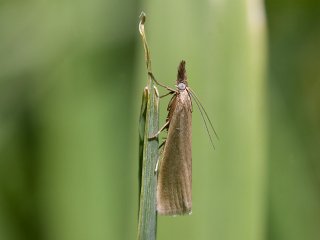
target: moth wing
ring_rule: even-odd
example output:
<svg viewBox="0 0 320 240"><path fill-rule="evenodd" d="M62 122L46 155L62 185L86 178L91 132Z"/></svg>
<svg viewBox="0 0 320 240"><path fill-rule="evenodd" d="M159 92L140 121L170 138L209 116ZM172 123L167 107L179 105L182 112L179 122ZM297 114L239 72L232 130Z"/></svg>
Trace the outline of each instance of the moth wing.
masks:
<svg viewBox="0 0 320 240"><path fill-rule="evenodd" d="M191 140L191 131L192 113L191 100L187 91L183 91L178 94L172 104L174 104L171 109L173 111L171 117L168 132L167 139L165 143L159 169L157 193L157 210L159 214L166 215L179 215L191 213L192 203L192 163Z"/></svg>

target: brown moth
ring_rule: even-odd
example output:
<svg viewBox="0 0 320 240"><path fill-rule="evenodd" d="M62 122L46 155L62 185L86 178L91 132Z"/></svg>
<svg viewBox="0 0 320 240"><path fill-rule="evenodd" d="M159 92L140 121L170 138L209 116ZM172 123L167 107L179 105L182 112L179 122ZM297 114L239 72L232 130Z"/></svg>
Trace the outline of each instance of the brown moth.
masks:
<svg viewBox="0 0 320 240"><path fill-rule="evenodd" d="M210 131L219 139L211 121L206 111L199 100L197 96L188 85L185 64L182 60L178 68L177 83L177 90L173 89L162 84L156 80L151 72L149 72L150 77L159 85L169 90L169 93L164 95L173 94L167 108L168 113L165 125L153 136L150 139L157 137L165 128L168 131L167 138L161 146L163 146L161 157L156 166L156 172L158 172L157 197L157 210L160 215L178 215L191 214L192 206L192 161L191 140L192 118L192 102L191 97L194 99L202 117L213 148L214 148L213 140ZM157 167L160 162L160 168Z"/></svg>
<svg viewBox="0 0 320 240"><path fill-rule="evenodd" d="M192 114L192 103L188 85L185 67L185 61L181 61L178 69L177 82L177 91L174 91L174 94L168 106L168 114L165 127L168 131L167 138L164 143L162 155L159 169L157 191L157 210L160 215L175 215L190 214L192 206L192 163L191 140Z"/></svg>

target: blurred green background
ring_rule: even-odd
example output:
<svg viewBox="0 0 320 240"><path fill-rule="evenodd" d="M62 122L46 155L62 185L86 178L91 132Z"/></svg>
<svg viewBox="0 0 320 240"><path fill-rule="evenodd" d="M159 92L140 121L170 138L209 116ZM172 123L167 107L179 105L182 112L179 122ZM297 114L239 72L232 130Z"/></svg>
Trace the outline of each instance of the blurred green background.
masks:
<svg viewBox="0 0 320 240"><path fill-rule="evenodd" d="M138 200L138 119L142 92L147 80L141 40L138 31L138 16L143 9L147 14L146 28L155 76L165 84L173 86L179 61L186 60L190 86L196 91L212 119L221 140L215 142L216 150L212 150L199 111L194 109L193 120L193 215L186 217L158 217L158 239L279 240L320 240L320 2L316 0L260 0L160 1L72 0L56 1L34 0L3 0L0 4L0 240L70 240L135 239L137 232ZM161 102L161 125L165 121L167 99Z"/></svg>

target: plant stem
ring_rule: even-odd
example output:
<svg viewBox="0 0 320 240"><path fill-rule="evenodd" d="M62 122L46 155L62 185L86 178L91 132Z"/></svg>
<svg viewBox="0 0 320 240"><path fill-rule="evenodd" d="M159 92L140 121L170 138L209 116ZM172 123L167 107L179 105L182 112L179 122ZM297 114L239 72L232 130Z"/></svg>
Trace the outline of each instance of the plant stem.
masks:
<svg viewBox="0 0 320 240"><path fill-rule="evenodd" d="M158 131L159 125L159 113L158 109L159 105L159 95L156 87L150 76L148 74L148 81L143 93L139 127L140 147L140 204L139 209L138 232L137 240L155 240L156 238L157 221L156 204L156 198L157 176L155 172L155 168L159 155L158 149L159 145L158 139L153 139L151 140L148 138ZM141 12L140 19L139 30L142 38L145 54L146 65L148 72L151 72L151 65L150 52L148 47L144 30L145 14Z"/></svg>

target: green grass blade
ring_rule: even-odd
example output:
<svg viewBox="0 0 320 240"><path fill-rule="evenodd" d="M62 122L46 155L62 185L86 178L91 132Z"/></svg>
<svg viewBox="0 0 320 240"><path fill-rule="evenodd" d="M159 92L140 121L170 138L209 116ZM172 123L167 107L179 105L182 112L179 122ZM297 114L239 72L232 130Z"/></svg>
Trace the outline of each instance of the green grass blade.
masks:
<svg viewBox="0 0 320 240"><path fill-rule="evenodd" d="M156 239L157 220L156 205L156 198L157 176L155 172L155 168L159 155L158 149L159 145L158 139L149 140L149 136L151 136L159 130L159 95L157 89L149 75L148 76L148 80L147 87L145 88L143 93L139 127L140 147L139 151L140 159L140 203L139 210L138 231L138 235L137 239L142 240L152 240ZM139 28L143 41L145 52L146 64L149 73L151 70L151 66L150 53L147 44L144 29L145 15L142 13Z"/></svg>

